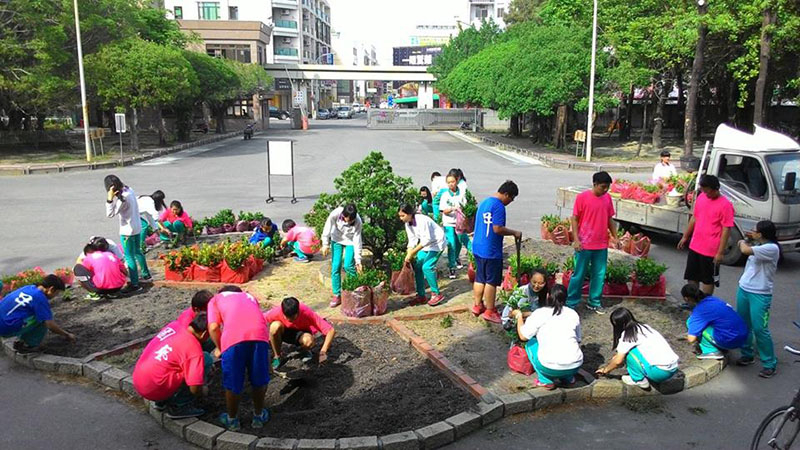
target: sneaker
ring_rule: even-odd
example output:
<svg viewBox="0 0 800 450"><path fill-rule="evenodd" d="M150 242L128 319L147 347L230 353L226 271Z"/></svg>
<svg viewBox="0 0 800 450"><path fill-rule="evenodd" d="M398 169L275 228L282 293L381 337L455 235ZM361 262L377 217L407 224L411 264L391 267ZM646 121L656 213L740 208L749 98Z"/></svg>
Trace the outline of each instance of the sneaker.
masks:
<svg viewBox="0 0 800 450"><path fill-rule="evenodd" d="M587 309L599 315L604 315L607 313L606 309L601 306L587 306Z"/></svg>
<svg viewBox="0 0 800 450"><path fill-rule="evenodd" d="M547 390L552 390L556 389L556 387L554 383L543 383L541 382L537 379L534 383L534 387L537 388L543 388Z"/></svg>
<svg viewBox="0 0 800 450"><path fill-rule="evenodd" d="M486 309L483 303L478 304L480 305L473 305L470 311L474 314L473 315L477 317L484 313Z"/></svg>
<svg viewBox="0 0 800 450"><path fill-rule="evenodd" d="M181 419L202 416L205 412L203 409L195 407L191 405L184 405L186 406L179 407L173 406L169 407L165 417L172 419Z"/></svg>
<svg viewBox="0 0 800 450"><path fill-rule="evenodd" d="M238 418L232 418L226 413L222 413L218 419L222 423L223 427L230 431L239 431L241 428L240 423Z"/></svg>
<svg viewBox="0 0 800 450"><path fill-rule="evenodd" d="M313 358L313 355L311 351L304 351L306 352L302 352L300 356L301 362L306 363L310 362Z"/></svg>
<svg viewBox="0 0 800 450"><path fill-rule="evenodd" d="M338 296L333 296L330 301L329 306L332 308L334 308L340 305L341 303L341 297L340 295Z"/></svg>
<svg viewBox="0 0 800 450"><path fill-rule="evenodd" d="M623 375L621 378L623 383L627 385L633 386L637 386L643 389L649 389L650 385L649 381L645 378L639 381L634 381L630 375Z"/></svg>
<svg viewBox="0 0 800 450"><path fill-rule="evenodd" d="M488 309L482 313L481 316L486 321L498 324L502 323L501 322L501 318L500 314L495 310L497 309L489 310Z"/></svg>
<svg viewBox="0 0 800 450"><path fill-rule="evenodd" d="M755 363L755 361L753 357L740 357L736 362L737 367L738 366L747 366L751 365Z"/></svg>
<svg viewBox="0 0 800 450"><path fill-rule="evenodd" d="M309 259L305 258L295 257L294 260L295 262L300 263L308 263L310 262Z"/></svg>
<svg viewBox="0 0 800 450"><path fill-rule="evenodd" d="M770 378L774 376L776 372L776 368L764 368L759 372L758 376L762 378Z"/></svg>
<svg viewBox="0 0 800 450"><path fill-rule="evenodd" d="M263 427L270 419L270 415L268 409L263 408L260 414L254 416L251 423L251 427L255 429L259 429Z"/></svg>
<svg viewBox="0 0 800 450"><path fill-rule="evenodd" d="M100 301L102 298L99 293L89 292L84 297L85 300L92 301Z"/></svg>
<svg viewBox="0 0 800 450"><path fill-rule="evenodd" d="M434 294L436 295L432 295L431 299L427 302L428 305L433 307L442 304L445 300L444 296L440 294Z"/></svg>
<svg viewBox="0 0 800 450"><path fill-rule="evenodd" d="M166 409L167 405L168 404L164 401L155 401L157 402L152 402L153 408L157 411L162 412Z"/></svg>
<svg viewBox="0 0 800 450"><path fill-rule="evenodd" d="M119 291L122 294L135 294L143 291L143 288L139 285L133 285L129 284Z"/></svg>
<svg viewBox="0 0 800 450"><path fill-rule="evenodd" d="M153 281L152 276L153 275L148 274L148 275L140 277L140 281L143 282L149 283Z"/></svg>
<svg viewBox="0 0 800 450"><path fill-rule="evenodd" d="M456 274L456 270L454 268L450 268L448 278L451 279L455 279L457 278Z"/></svg>
<svg viewBox="0 0 800 450"><path fill-rule="evenodd" d="M456 269L460 270L464 269L465 266L459 261L456 266Z"/></svg>
<svg viewBox="0 0 800 450"><path fill-rule="evenodd" d="M38 352L36 347L32 347L28 345L24 342L20 340L18 340L14 342L13 347L15 351L21 354L25 354L34 352Z"/></svg>
<svg viewBox="0 0 800 450"><path fill-rule="evenodd" d="M697 359L706 360L720 360L724 359L724 354L718 351L714 352L706 353L702 353L698 355L697 354Z"/></svg>
<svg viewBox="0 0 800 450"><path fill-rule="evenodd" d="M416 296L414 297L409 299L408 304L410 306L414 306L424 304L428 302L427 298L423 296Z"/></svg>

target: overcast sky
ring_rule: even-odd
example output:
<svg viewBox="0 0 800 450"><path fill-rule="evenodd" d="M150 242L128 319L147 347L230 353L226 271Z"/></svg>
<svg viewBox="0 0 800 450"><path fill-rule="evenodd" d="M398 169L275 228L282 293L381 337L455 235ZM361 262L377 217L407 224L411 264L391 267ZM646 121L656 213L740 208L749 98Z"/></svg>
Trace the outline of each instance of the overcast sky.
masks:
<svg viewBox="0 0 800 450"><path fill-rule="evenodd" d="M469 0L329 0L331 8L331 18L333 31L342 33L343 39L375 45L379 64L392 65L392 46L410 46L410 36L414 35L415 26L419 24L455 25L454 16L459 16L460 20L466 21L469 13Z"/></svg>

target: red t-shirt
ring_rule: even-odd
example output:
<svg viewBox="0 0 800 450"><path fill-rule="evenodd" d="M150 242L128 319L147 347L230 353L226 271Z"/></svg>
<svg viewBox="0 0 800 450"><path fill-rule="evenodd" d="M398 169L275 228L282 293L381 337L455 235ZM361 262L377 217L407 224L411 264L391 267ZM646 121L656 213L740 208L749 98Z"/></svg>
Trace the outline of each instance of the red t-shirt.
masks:
<svg viewBox="0 0 800 450"><path fill-rule="evenodd" d="M144 398L154 401L163 401L172 396L184 382L189 386L202 386L204 381L204 355L199 340L189 332L186 327L174 320L161 330L149 343L145 348L136 365L132 376L134 388Z"/></svg>
<svg viewBox="0 0 800 450"><path fill-rule="evenodd" d="M223 292L215 295L209 302L207 311L209 328L212 323L220 324L222 328L221 341L221 351L225 352L229 347L244 341L260 341L269 342L269 337L267 325L257 300L251 294L238 292Z"/></svg>
<svg viewBox="0 0 800 450"><path fill-rule="evenodd" d="M314 334L319 332L326 336L332 328L330 324L306 305L300 304L298 315L294 321L289 321L283 313L281 306L274 307L264 314L264 320L268 323L275 321L279 321L288 329L293 329Z"/></svg>
<svg viewBox="0 0 800 450"><path fill-rule="evenodd" d="M734 208L732 204L728 199L721 195L712 200L702 192L697 198L694 208L695 224L689 248L699 254L710 257L714 257L717 253L720 244L723 227L734 227Z"/></svg>
<svg viewBox="0 0 800 450"><path fill-rule="evenodd" d="M180 314L176 320L178 322L184 327L188 327L193 320L196 316L196 314L192 307L189 307Z"/></svg>
<svg viewBox="0 0 800 450"><path fill-rule="evenodd" d="M104 252L96 251L84 256L81 264L92 272L92 281L97 288L105 290L116 289L123 287L127 281L127 277L123 272L124 263L111 252Z"/></svg>
<svg viewBox="0 0 800 450"><path fill-rule="evenodd" d="M170 208L166 208L161 214L159 218L160 222L169 221L170 223L174 223L177 221L182 221L186 228L193 228L193 223L189 215L184 211L182 212L180 216L175 215Z"/></svg>
<svg viewBox="0 0 800 450"><path fill-rule="evenodd" d="M612 198L607 193L598 197L590 189L577 195L573 210L573 216L577 217L578 227L578 235L582 248L588 250L599 250L608 248L609 235L608 226L609 219L615 215Z"/></svg>

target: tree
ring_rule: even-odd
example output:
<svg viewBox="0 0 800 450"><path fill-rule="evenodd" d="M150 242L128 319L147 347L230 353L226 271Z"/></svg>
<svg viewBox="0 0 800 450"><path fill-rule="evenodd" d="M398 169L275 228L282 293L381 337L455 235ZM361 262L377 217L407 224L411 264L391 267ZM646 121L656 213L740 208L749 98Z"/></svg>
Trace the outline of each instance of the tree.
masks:
<svg viewBox="0 0 800 450"><path fill-rule="evenodd" d="M473 25L465 29L459 28L459 33L449 42L443 46L442 51L434 60L428 71L434 74L438 80L444 79L459 63L476 54L488 46L498 41L502 31L496 23L491 19L488 21L484 21L479 29Z"/></svg>
<svg viewBox="0 0 800 450"><path fill-rule="evenodd" d="M520 23L539 20L538 12L545 0L512 0L509 7L509 10L503 20L510 26Z"/></svg>
<svg viewBox="0 0 800 450"><path fill-rule="evenodd" d="M355 204L363 223L362 235L364 246L373 253L372 265L378 267L382 262L385 254L390 248L395 248L404 230L404 224L397 218L397 212L404 203L414 204L418 196L413 186L411 178L397 176L393 173L391 165L380 152L373 151L363 160L352 165L333 181L337 192L333 194L322 193L310 212L305 215L305 222L316 229L317 234L321 236L326 219L330 212L337 207L351 203Z"/></svg>

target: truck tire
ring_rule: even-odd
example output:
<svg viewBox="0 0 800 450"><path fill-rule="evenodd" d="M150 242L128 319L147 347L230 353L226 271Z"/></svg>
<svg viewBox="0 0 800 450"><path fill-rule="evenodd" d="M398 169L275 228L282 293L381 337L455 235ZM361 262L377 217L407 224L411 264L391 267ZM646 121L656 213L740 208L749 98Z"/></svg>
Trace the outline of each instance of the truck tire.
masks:
<svg viewBox="0 0 800 450"><path fill-rule="evenodd" d="M730 266L740 265L746 259L738 247L738 242L743 238L742 235L736 227L732 227L723 258L722 264Z"/></svg>

